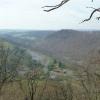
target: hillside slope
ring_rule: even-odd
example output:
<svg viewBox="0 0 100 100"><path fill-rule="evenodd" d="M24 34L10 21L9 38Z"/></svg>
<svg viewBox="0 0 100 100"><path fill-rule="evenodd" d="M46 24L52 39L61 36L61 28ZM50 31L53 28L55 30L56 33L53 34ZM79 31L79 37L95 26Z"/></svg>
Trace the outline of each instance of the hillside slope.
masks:
<svg viewBox="0 0 100 100"><path fill-rule="evenodd" d="M89 53L93 52L94 51L99 49L100 47L100 32L98 31L90 31L92 32L88 31L90 32L86 31L82 31L68 30L60 30L62 31L55 32L55 33L48 36L44 39L44 41L38 45L38 49L49 54L51 54L56 57L60 59L65 61L70 60L75 60L80 61L82 59L87 57Z"/></svg>

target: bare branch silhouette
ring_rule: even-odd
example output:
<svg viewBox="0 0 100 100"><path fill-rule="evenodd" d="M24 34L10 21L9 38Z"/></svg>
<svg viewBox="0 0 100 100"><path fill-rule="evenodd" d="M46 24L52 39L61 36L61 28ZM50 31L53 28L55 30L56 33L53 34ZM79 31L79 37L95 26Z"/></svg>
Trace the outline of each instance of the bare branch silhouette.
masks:
<svg viewBox="0 0 100 100"><path fill-rule="evenodd" d="M47 10L45 10L43 11L49 12L58 8L59 8L65 4L69 1L71 0L62 0L64 1L60 1L62 2L54 6L45 6L41 8L51 8Z"/></svg>
<svg viewBox="0 0 100 100"><path fill-rule="evenodd" d="M91 13L89 18L82 21L81 23L91 20L91 19L95 13L96 12L100 12L100 8L95 9L96 8L90 7L87 8L93 8L94 9L93 12ZM100 17L97 17L98 21L100 18Z"/></svg>
<svg viewBox="0 0 100 100"><path fill-rule="evenodd" d="M41 8L44 8L44 10L45 12L49 12L59 8L63 6L64 4L68 3L70 0L62 0L60 3L54 6L45 6ZM100 12L100 8L93 8L93 7L88 7L88 8L93 8L94 10L92 11L92 13L90 14L90 17L82 21L81 23L91 20L92 17L93 17L94 14L95 14L96 12ZM96 17L97 20L99 20L100 19L100 17ZM93 2L94 0L91 0ZM46 8L46 9L45 8ZM48 8L48 9L47 9Z"/></svg>

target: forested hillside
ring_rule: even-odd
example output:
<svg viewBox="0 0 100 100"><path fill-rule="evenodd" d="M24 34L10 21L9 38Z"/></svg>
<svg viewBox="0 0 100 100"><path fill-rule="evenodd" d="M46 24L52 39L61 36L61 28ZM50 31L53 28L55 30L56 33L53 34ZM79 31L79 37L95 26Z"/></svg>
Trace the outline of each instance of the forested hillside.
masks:
<svg viewBox="0 0 100 100"><path fill-rule="evenodd" d="M85 59L89 54L94 52L96 51L98 52L100 48L100 31L85 31L69 30L60 30L62 31L58 31L53 34L50 35L45 38L43 42L42 40L42 44L41 42L39 46L38 44L38 48L43 51L53 55L54 56L62 60L66 61L70 60L74 60L79 61Z"/></svg>

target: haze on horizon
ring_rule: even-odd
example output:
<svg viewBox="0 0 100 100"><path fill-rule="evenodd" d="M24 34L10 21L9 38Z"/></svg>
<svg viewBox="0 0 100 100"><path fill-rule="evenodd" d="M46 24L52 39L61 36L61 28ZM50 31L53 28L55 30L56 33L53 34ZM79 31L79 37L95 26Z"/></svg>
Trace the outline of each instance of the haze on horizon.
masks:
<svg viewBox="0 0 100 100"><path fill-rule="evenodd" d="M90 29L88 30L98 29L99 31L100 27L100 21L93 19L91 21L81 24L79 24L80 22L86 18L88 18L92 10L93 9L88 9L85 7L90 6L95 7L99 7L99 3L98 5L99 0L95 0L93 4L91 1L92 0L71 0L70 2L59 9L56 10L48 13L43 11L44 10L40 7L47 5L54 5L60 2L58 1L60 0L53 0L55 1L49 0L0 0L0 29L24 29L43 30L47 30L54 29L52 30L65 29Z"/></svg>

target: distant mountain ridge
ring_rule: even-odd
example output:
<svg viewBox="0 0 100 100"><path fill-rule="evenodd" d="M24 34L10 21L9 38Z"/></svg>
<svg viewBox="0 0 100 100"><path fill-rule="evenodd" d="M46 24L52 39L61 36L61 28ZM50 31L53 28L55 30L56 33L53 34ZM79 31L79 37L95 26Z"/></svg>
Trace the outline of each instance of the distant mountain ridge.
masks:
<svg viewBox="0 0 100 100"><path fill-rule="evenodd" d="M31 48L37 44L35 43L41 42L39 41L43 41L41 40L45 38L48 37L46 36L51 34L55 31L43 30L0 30L0 37L1 37L6 40L15 44L20 45L27 47L31 47Z"/></svg>
<svg viewBox="0 0 100 100"><path fill-rule="evenodd" d="M60 58L60 59L65 61L75 59L75 60L79 60L84 58L91 52L99 49L100 47L100 31L85 31L69 30L61 30L59 31L58 31L53 34L47 36L43 42L42 40L42 44L41 42L39 46L38 44L38 48L43 51L53 55L54 56Z"/></svg>
<svg viewBox="0 0 100 100"><path fill-rule="evenodd" d="M28 48L34 49L47 54L65 62L68 61L72 62L73 61L79 61L85 59L92 52L100 50L100 31L83 31L79 30L63 29L65 30L53 31L24 31L20 30L6 31L0 31L1 36L8 41L21 46Z"/></svg>

